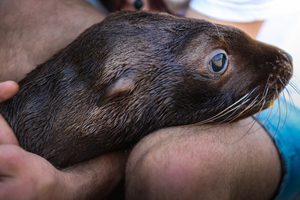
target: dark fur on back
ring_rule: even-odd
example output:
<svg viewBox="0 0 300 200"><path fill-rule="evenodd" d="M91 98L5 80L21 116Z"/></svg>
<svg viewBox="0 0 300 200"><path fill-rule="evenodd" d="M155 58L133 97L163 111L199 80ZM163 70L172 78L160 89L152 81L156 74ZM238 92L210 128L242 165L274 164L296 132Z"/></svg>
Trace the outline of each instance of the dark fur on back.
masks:
<svg viewBox="0 0 300 200"><path fill-rule="evenodd" d="M239 30L232 27L217 25L205 21L175 17L167 14L157 14L139 11L135 12L124 11L112 14L102 22L93 26L80 35L75 41L38 67L19 83L21 90L14 98L0 105L0 111L13 129L22 147L47 159L57 168L64 168L113 150L131 148L145 135L164 127L197 123L212 117L252 91L253 98L259 95L261 99L267 84L275 82L276 87L272 87L264 98L266 102L263 106L259 105L237 117L238 119L250 116L262 108L266 108L274 99L274 95L285 87L274 77L279 73L286 85L291 76L292 69L291 62L284 52L274 47L255 41ZM223 74L212 74L207 68L206 63L209 55L216 49L222 49L228 53L228 67ZM214 121L221 121L229 117L235 116L243 110L244 106L230 113Z"/></svg>

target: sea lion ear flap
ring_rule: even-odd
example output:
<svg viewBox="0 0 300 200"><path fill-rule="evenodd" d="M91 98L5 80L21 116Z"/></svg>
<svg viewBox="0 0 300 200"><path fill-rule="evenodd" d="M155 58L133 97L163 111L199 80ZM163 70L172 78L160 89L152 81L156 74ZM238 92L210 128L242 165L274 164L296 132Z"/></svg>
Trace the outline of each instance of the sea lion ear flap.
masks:
<svg viewBox="0 0 300 200"><path fill-rule="evenodd" d="M98 101L98 106L102 105L113 98L119 96L127 94L133 91L135 87L135 83L133 79L129 77L122 77L118 79L105 90L100 97Z"/></svg>

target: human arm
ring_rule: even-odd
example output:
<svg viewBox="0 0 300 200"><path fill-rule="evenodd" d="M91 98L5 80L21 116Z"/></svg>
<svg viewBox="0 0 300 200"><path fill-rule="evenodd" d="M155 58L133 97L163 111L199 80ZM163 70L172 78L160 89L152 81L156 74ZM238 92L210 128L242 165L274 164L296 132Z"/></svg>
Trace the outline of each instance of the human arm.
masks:
<svg viewBox="0 0 300 200"><path fill-rule="evenodd" d="M2 0L0 3L0 64L0 81L10 80L19 81L28 73L38 65L44 62L48 59L55 53L73 41L79 34L92 25L105 19L105 14L99 12L87 2L83 0L50 0L52 1L40 0L21 1L17 0Z"/></svg>
<svg viewBox="0 0 300 200"><path fill-rule="evenodd" d="M4 0L0 2L0 75L0 81L7 80L13 80L18 81L22 78L37 65L43 62L60 49L68 44L87 28L93 24L102 20L105 16L99 12L86 2L82 0L58 0L48 1L34 0L28 1L8 0ZM119 181L123 175L124 161L126 158L122 152L118 152L105 155L85 163L82 163L75 167L61 171L57 170L47 161L41 157L23 150L18 144L18 142L13 132L0 114L0 199L73 199L85 199L92 194L99 195L97 199L100 199L112 190ZM12 97L18 90L18 85L14 82L6 82L0 84L0 101L2 102Z"/></svg>

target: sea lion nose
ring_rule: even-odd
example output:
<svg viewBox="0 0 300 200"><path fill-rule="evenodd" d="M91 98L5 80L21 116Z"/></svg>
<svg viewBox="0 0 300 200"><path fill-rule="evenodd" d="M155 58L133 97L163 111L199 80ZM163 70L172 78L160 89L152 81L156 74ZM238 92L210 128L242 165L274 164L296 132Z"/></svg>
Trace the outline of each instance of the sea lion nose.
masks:
<svg viewBox="0 0 300 200"><path fill-rule="evenodd" d="M288 63L292 64L293 62L293 58L290 54L285 51L281 49L281 50L278 51L285 57L285 58Z"/></svg>

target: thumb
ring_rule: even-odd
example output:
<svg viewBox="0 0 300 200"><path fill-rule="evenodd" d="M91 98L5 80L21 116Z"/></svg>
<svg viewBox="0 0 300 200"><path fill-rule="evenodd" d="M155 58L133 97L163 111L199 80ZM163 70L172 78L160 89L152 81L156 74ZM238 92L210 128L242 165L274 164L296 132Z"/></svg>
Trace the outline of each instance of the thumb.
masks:
<svg viewBox="0 0 300 200"><path fill-rule="evenodd" d="M7 100L11 98L16 94L17 94L19 90L19 86L16 82L12 81L6 81L4 82L0 82L0 103L2 103L2 102Z"/></svg>
<svg viewBox="0 0 300 200"><path fill-rule="evenodd" d="M18 141L15 135L10 127L5 120L1 114L0 116L0 145L3 144L8 144L19 145Z"/></svg>
<svg viewBox="0 0 300 200"><path fill-rule="evenodd" d="M15 135L10 127L5 120L1 114L0 117L0 144L11 144L18 145L18 142ZM1 82L0 85L0 103L7 100L11 98L19 91L19 87L17 83L12 81L8 81L4 82Z"/></svg>

